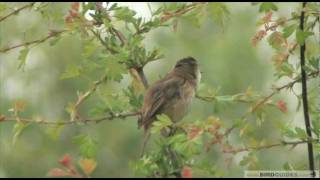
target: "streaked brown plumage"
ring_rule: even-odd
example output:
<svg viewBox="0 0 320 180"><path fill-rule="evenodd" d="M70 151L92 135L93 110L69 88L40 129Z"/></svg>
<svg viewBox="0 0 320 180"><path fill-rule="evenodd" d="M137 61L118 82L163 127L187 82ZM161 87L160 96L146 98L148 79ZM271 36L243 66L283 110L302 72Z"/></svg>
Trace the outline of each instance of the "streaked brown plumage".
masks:
<svg viewBox="0 0 320 180"><path fill-rule="evenodd" d="M156 116L160 114L166 114L173 122L177 122L181 120L187 113L191 101L194 96L199 82L201 77L197 61L193 57L188 57L178 61L171 72L170 72L162 79L153 84L147 91L144 99L144 103L141 109L141 116L138 122L139 128L143 126L145 133L145 144L148 139L150 134L149 130L156 119Z"/></svg>

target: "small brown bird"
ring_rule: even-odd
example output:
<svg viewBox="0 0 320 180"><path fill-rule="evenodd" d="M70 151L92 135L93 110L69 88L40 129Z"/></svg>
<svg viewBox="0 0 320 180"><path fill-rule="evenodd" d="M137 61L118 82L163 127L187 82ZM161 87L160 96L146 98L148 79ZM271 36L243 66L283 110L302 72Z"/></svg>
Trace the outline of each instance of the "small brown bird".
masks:
<svg viewBox="0 0 320 180"><path fill-rule="evenodd" d="M201 75L197 61L193 57L188 57L178 61L171 72L170 72L162 79L153 84L151 87L149 87L144 98L144 103L141 110L141 116L138 122L138 126L144 128L144 132L145 136L142 152L143 155L145 146L150 136L150 128L152 127L152 123L156 120L156 116L162 114L166 115L174 122L178 122L186 115L190 105L191 101L195 94L196 90L201 78Z"/></svg>

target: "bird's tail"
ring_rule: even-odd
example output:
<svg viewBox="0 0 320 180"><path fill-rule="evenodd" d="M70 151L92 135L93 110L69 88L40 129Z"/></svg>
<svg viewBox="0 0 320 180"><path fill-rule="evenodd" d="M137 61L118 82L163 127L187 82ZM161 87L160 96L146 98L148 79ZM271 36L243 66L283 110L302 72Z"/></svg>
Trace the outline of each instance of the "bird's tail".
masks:
<svg viewBox="0 0 320 180"><path fill-rule="evenodd" d="M144 129L144 139L142 149L140 155L141 158L144 154L146 146L151 134L150 131L150 129Z"/></svg>

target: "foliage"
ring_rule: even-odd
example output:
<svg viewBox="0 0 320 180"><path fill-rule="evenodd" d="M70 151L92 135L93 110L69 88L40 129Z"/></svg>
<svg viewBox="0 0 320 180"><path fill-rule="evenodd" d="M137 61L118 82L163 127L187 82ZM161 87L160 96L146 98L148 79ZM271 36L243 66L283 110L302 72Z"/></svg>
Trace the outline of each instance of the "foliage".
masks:
<svg viewBox="0 0 320 180"><path fill-rule="evenodd" d="M147 78L144 73L144 68L150 63L161 59L166 56L162 49L155 47L148 47L146 43L148 34L156 29L169 27L176 31L185 20L196 28L200 28L205 19L209 19L215 25L226 28L232 15L226 3L205 3L201 2L193 3L164 3L154 8L150 8L150 18L144 18L137 16L137 12L125 6L121 6L116 3L73 2L69 4L65 11L53 11L51 3L37 3L27 4L14 12L0 19L0 23L9 17L23 12L26 8L30 8L55 25L61 30L48 30L47 35L35 40L27 41L21 44L10 46L1 46L0 52L4 53L20 47L18 58L17 70L25 70L31 61L30 56L37 45L44 44L55 47L65 39L72 37L79 40L81 48L78 61L64 64L64 71L59 74L60 82L69 83L89 79L89 84L86 90L77 89L77 98L66 106L65 110L69 117L65 120L51 121L41 117L36 117L27 118L26 108L27 102L22 100L16 101L9 110L10 114L0 114L0 122L11 121L17 122L13 128L13 145L27 128L33 123L37 124L56 125L47 129L47 133L54 139L58 141L65 126L69 124L85 126L90 123L99 123L106 120L122 119L138 115L143 102L143 95L148 85ZM285 116L293 112L286 99L273 97L282 91L287 91L296 97L298 103L296 112L301 111L302 95L294 91L294 85L302 81L299 60L294 57L298 54L296 49L306 44L307 50L306 66L302 68L306 71L308 80L319 76L319 43L315 43L316 27L320 25L319 17L320 7L318 3L308 3L306 8L296 10L287 17L283 17L276 13L280 10L277 3L270 2L254 3L257 7L257 11L263 15L257 20L257 33L251 38L252 47L259 48L259 44L264 38L274 53L270 58L274 68L274 81L286 79L289 83L279 86L273 85L269 94L254 89L250 86L243 92L228 95L204 83L200 84L196 97L201 100L213 105L216 111L205 120L199 118L190 122L173 123L165 114L158 115L158 121L154 122L151 132L155 139L155 145L139 159L133 161L129 163L136 176L151 177L182 177L189 178L198 176L222 177L226 174L227 170L222 171L217 165L207 161L211 153L220 153L227 157L223 163L228 166L239 152L247 152L237 164L245 169L256 170L264 168L257 155L259 150L280 146L292 146L292 149L301 143L313 143L316 157L319 160L319 147L304 129L291 123L291 121L277 123L277 130L280 135L281 142L275 142L255 134L263 129L269 116L270 109L275 109ZM81 131L68 140L69 144L78 148L79 156L78 164L74 163L70 155L66 154L63 158L58 161L62 168L52 168L47 175L55 177L91 177L100 161L97 157L98 143L91 134L86 134ZM309 89L309 104L312 132L316 139L319 139L319 106L317 108L315 95ZM231 124L224 123L223 107L239 106L245 108L244 112L233 120ZM92 98L95 102L88 112L82 111L82 106ZM301 10L306 13L304 30L300 29L299 22ZM7 4L0 3L0 13L9 11ZM239 142L234 144L228 140L231 135L239 137ZM283 166L284 170L294 169L292 164L285 162ZM125 82L125 86L120 87L120 82ZM166 137L163 132L171 132ZM63 19L62 27L58 26Z"/></svg>

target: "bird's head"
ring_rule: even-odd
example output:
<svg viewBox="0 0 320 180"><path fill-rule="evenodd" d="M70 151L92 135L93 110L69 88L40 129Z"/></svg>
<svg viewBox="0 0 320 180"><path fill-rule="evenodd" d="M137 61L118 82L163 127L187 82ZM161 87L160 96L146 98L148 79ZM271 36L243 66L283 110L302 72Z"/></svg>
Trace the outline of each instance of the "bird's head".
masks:
<svg viewBox="0 0 320 180"><path fill-rule="evenodd" d="M196 60L192 57L187 57L182 59L177 62L174 68L174 71L178 71L181 74L186 76L187 77L191 76L191 77L200 81L201 77L200 69L199 68L198 61Z"/></svg>

